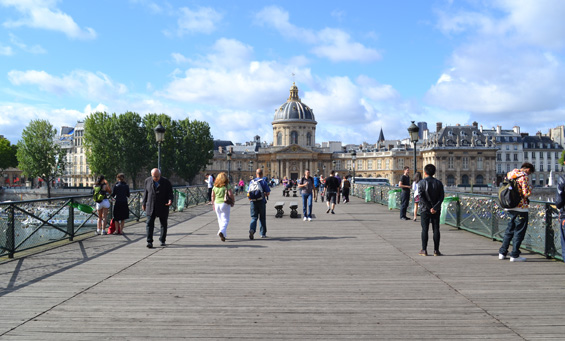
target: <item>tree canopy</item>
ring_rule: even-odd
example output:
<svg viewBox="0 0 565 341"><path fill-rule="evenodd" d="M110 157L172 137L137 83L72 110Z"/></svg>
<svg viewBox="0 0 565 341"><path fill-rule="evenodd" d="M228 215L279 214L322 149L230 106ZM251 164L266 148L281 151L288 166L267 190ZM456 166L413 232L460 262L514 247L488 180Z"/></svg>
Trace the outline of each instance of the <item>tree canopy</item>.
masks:
<svg viewBox="0 0 565 341"><path fill-rule="evenodd" d="M17 150L17 146L11 144L8 140L4 138L0 138L0 173L3 173L4 170L11 167L17 167L18 163L16 154Z"/></svg>
<svg viewBox="0 0 565 341"><path fill-rule="evenodd" d="M44 120L34 120L22 131L22 137L17 146L17 154L18 166L27 177L38 177L44 180L47 186L48 192L48 197L50 197L50 188L51 182L64 173L65 165L65 153L55 141L56 131L48 121Z"/></svg>

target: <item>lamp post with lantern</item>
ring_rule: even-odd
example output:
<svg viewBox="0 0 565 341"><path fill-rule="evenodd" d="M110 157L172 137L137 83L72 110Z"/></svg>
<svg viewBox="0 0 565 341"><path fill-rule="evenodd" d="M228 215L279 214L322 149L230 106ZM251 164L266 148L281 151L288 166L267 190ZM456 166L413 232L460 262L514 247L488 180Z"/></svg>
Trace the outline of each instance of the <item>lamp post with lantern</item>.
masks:
<svg viewBox="0 0 565 341"><path fill-rule="evenodd" d="M231 150L228 150L227 156L228 168L228 183L231 182L231 176L230 178L231 168L232 154Z"/></svg>
<svg viewBox="0 0 565 341"><path fill-rule="evenodd" d="M158 168L161 172L161 145L164 140L165 132L166 130L162 125L160 121L157 126L154 128L155 138L156 136L156 141L158 145Z"/></svg>
<svg viewBox="0 0 565 341"><path fill-rule="evenodd" d="M354 189L355 179L355 168L356 154L357 154L355 150L352 150L351 154L352 160L353 180L352 183L352 190Z"/></svg>
<svg viewBox="0 0 565 341"><path fill-rule="evenodd" d="M415 120L410 122L412 123L408 129L409 134L410 136L410 140L413 144L414 150L414 175L416 174L417 168L417 156L416 143L418 142L419 138L419 127L415 124Z"/></svg>

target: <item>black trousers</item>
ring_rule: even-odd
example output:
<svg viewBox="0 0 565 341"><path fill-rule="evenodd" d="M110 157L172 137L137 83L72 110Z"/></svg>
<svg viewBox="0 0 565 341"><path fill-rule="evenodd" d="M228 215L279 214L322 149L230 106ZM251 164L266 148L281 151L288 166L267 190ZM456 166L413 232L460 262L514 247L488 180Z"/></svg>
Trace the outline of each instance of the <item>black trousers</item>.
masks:
<svg viewBox="0 0 565 341"><path fill-rule="evenodd" d="M422 246L422 250L427 250L429 227L430 223L432 225L433 235L434 249L439 251L440 241L440 213L439 211L432 215L429 210L421 212L421 224L422 230L421 234Z"/></svg>
<svg viewBox="0 0 565 341"><path fill-rule="evenodd" d="M407 209L409 204L410 198L410 191L402 190L401 195L401 203L400 214L400 218L406 217Z"/></svg>
<svg viewBox="0 0 565 341"><path fill-rule="evenodd" d="M153 243L154 224L157 216L154 214L149 217L147 217L146 227L147 237L147 243ZM167 230L168 214L161 216L159 216L160 225L161 225L160 237L159 239L161 243L165 243L167 235Z"/></svg>

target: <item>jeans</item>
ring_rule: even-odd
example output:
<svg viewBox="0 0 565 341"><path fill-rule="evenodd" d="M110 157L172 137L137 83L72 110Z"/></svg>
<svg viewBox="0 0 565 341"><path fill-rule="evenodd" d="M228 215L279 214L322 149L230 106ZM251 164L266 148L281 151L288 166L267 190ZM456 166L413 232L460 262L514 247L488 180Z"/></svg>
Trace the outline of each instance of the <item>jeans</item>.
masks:
<svg viewBox="0 0 565 341"><path fill-rule="evenodd" d="M410 191L402 190L401 195L401 203L400 214L400 218L406 217L406 214L410 198Z"/></svg>
<svg viewBox="0 0 565 341"><path fill-rule="evenodd" d="M434 250L439 252L440 238L440 222L439 224L440 217L440 213L439 211L432 215L429 210L421 212L421 224L422 230L421 234L422 246L422 250L427 250L429 226L431 222L433 234Z"/></svg>
<svg viewBox="0 0 565 341"><path fill-rule="evenodd" d="M251 219L250 228L249 232L253 234L256 232L257 221L259 220L260 228L260 232L261 236L265 236L267 231L266 218L265 213L266 215L266 204L264 200L260 200L256 201L250 201L250 207Z"/></svg>
<svg viewBox="0 0 565 341"><path fill-rule="evenodd" d="M499 253L506 256L508 254L508 250L511 240L513 245L513 249L511 253L510 252L510 257L514 258L518 258L520 256L520 252L519 248L524 238L527 229L528 221L528 212L523 212L510 210L507 211L511 218L506 229L501 248L499 249Z"/></svg>
<svg viewBox="0 0 565 341"><path fill-rule="evenodd" d="M344 203L349 202L349 198L350 190L349 188L343 188L343 198Z"/></svg>
<svg viewBox="0 0 565 341"><path fill-rule="evenodd" d="M147 243L153 243L154 224L156 217L155 213L154 214L147 218L146 227L147 239ZM165 243L167 235L167 225L168 215L164 215L166 216L159 216L159 220L161 225L160 237L159 239L161 243Z"/></svg>
<svg viewBox="0 0 565 341"><path fill-rule="evenodd" d="M303 217L307 218L311 218L312 216L312 194L310 193L308 194L302 194L303 212Z"/></svg>

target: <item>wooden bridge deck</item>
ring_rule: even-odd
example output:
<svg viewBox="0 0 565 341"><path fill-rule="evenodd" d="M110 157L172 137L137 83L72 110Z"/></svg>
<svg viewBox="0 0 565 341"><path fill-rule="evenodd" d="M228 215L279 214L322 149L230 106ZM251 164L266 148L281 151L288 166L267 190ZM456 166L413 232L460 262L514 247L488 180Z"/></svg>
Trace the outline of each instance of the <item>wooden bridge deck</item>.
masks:
<svg viewBox="0 0 565 341"><path fill-rule="evenodd" d="M398 220L398 212L353 198L351 203L338 205L335 215L325 213L325 204L314 202L314 221L307 222L289 217L288 202L297 198L282 198L280 188L275 188L268 204L268 239L248 240L249 208L246 199L239 200L233 210L226 243L217 238L217 220L209 205L170 215L169 247L145 248L144 222L126 225L126 236L97 236L23 258L0 263L0 338L8 340L101 340L217 339L300 340L310 339L425 340L489 339L504 340L565 339L565 265L526 252L526 263L512 263L497 259L499 243L442 225L442 257L420 257L420 222ZM287 201L284 218L275 218L274 202Z"/></svg>

